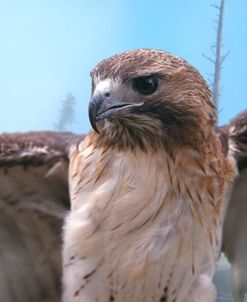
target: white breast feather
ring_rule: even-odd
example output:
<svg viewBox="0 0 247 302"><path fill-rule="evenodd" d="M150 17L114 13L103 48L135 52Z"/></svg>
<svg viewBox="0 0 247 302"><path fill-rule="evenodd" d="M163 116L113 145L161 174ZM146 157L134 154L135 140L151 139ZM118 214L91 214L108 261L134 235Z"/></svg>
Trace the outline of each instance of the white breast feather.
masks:
<svg viewBox="0 0 247 302"><path fill-rule="evenodd" d="M118 153L112 152L105 160L106 167L96 182L96 178L99 172L102 153L100 149L92 151L91 147L85 148L81 147L80 156L72 157L70 171L70 190L72 206L72 210L67 218L64 229L64 278L63 282L65 287L63 301L104 302L112 301L119 302L171 301L182 302L187 301L187 297L191 297L189 302L198 301L213 301L215 293L210 280L214 271L217 257L217 242L210 244L209 239L209 225L200 225L193 215L193 205L186 201L187 195L182 193L179 197L174 187L176 182L181 181L176 174L176 168L168 156L163 153L151 154L139 153L137 157L134 152ZM210 215L210 207L206 203L197 211L203 211ZM197 178L190 176L186 185L196 184ZM204 191L203 199L208 198ZM171 176L168 171L173 171Z"/></svg>

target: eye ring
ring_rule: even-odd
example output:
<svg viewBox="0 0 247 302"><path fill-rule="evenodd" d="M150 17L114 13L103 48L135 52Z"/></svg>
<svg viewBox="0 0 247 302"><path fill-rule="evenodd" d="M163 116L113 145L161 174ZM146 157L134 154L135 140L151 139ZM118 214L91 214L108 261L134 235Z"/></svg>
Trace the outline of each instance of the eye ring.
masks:
<svg viewBox="0 0 247 302"><path fill-rule="evenodd" d="M157 89L159 85L159 82L156 76L152 75L146 75L148 76L143 76L135 78L132 81L132 86L134 90L143 95L150 95L154 93Z"/></svg>

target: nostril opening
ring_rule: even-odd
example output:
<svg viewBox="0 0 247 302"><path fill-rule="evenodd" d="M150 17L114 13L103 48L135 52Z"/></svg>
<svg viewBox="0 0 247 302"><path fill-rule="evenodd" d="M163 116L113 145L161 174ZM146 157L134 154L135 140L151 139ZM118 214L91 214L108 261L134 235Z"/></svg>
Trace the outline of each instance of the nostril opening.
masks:
<svg viewBox="0 0 247 302"><path fill-rule="evenodd" d="M105 92L104 95L105 97L109 97L110 96L110 92Z"/></svg>

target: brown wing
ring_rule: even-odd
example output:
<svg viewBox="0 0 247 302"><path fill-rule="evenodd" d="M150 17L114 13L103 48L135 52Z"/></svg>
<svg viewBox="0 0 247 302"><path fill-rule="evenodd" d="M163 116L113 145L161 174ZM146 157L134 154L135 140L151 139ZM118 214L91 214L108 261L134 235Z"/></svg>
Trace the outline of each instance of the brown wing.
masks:
<svg viewBox="0 0 247 302"><path fill-rule="evenodd" d="M231 264L231 271L234 297L236 301L244 301L244 294L247 290L247 110L239 115L227 126L223 129L227 134L230 148L235 148L235 156L238 164L239 172L239 176L235 183L225 221L223 236L223 251Z"/></svg>
<svg viewBox="0 0 247 302"><path fill-rule="evenodd" d="M4 134L0 136L0 268L0 289L1 301L10 302L33 302L54 302L60 300L61 252L61 229L63 218L69 207L67 176L68 159L67 152L70 144L83 138L67 133L41 132L31 132L24 134L20 133L10 134Z"/></svg>

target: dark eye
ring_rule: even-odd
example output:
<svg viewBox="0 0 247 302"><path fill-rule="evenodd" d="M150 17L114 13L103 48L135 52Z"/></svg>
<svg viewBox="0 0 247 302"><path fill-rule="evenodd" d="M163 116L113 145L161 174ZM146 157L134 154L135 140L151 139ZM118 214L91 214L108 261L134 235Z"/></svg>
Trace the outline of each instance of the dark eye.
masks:
<svg viewBox="0 0 247 302"><path fill-rule="evenodd" d="M157 90L158 86L158 81L157 77L156 77L152 75L148 76L144 76L133 79L132 85L134 90L144 95L149 95L153 93Z"/></svg>

